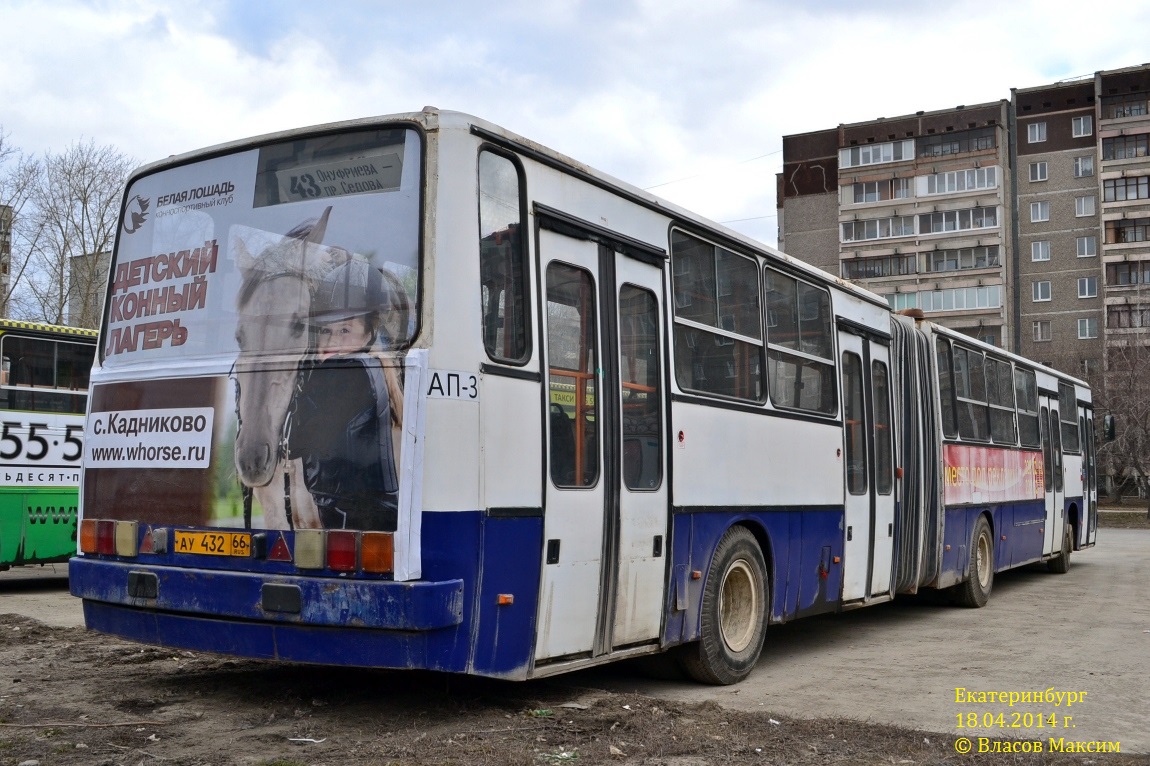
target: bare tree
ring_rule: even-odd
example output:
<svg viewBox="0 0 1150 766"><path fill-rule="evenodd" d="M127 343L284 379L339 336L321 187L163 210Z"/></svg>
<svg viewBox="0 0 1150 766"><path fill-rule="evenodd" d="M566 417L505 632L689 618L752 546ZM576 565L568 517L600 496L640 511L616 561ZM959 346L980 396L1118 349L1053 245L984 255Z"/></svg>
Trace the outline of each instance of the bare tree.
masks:
<svg viewBox="0 0 1150 766"><path fill-rule="evenodd" d="M95 328L99 322L111 249L114 243L122 189L133 162L112 146L99 146L90 141L74 143L60 154L47 153L34 167L23 210L14 227L19 236L21 259L17 258L15 242L13 257L22 267L20 283L13 288L12 308L26 319Z"/></svg>
<svg viewBox="0 0 1150 766"><path fill-rule="evenodd" d="M0 126L0 205L5 220L0 223L9 226L10 246L9 258L0 267L0 316L9 316L20 311L14 310L13 299L22 285L28 262L26 255L29 249L29 244L24 237L27 232L21 225L36 180L40 172L39 161L25 154L11 143L9 136Z"/></svg>
<svg viewBox="0 0 1150 766"><path fill-rule="evenodd" d="M1150 348L1141 343L1133 342L1127 345L1111 345L1107 350L1107 362L1101 394L1096 408L1098 424L1104 414L1112 414L1116 420L1115 439L1104 443L1099 449L1099 462L1119 486L1118 492L1133 481L1145 493L1147 501L1147 515L1150 519Z"/></svg>

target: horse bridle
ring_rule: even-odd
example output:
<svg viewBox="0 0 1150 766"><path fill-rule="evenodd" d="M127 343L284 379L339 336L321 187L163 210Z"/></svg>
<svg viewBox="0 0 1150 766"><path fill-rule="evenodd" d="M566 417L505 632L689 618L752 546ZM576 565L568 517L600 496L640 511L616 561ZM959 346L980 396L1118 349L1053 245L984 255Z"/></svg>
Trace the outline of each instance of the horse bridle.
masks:
<svg viewBox="0 0 1150 766"><path fill-rule="evenodd" d="M308 377L304 364L297 365L296 384L280 432L280 436L275 455L276 462L283 464L283 475L285 512L289 529L294 529L294 522L292 517L290 472L288 466L291 457L289 444L293 417L297 407L298 401ZM241 490L243 501L244 529L251 529L251 521L253 488L241 480ZM233 380L235 388L235 411L238 434L242 428L242 417L240 411L241 386L239 377L236 373L236 366L234 362L228 376Z"/></svg>

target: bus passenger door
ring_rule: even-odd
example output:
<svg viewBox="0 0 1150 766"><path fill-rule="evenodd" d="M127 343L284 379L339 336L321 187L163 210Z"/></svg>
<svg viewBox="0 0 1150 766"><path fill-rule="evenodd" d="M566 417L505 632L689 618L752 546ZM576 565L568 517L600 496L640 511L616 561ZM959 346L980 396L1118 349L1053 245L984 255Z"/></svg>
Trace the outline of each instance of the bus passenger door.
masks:
<svg viewBox="0 0 1150 766"><path fill-rule="evenodd" d="M1042 403L1040 418L1040 436L1042 445L1046 520L1043 553L1048 555L1061 550L1063 537L1064 511L1064 482L1059 411L1053 406L1058 400L1044 396L1039 399Z"/></svg>
<svg viewBox="0 0 1150 766"><path fill-rule="evenodd" d="M894 493L893 439L892 435L889 360L889 348L849 332L839 332L842 364L844 439L845 505L843 602L855 601L890 594L893 557Z"/></svg>
<svg viewBox="0 0 1150 766"><path fill-rule="evenodd" d="M610 642L612 648L645 641L660 635L664 608L664 584L666 580L667 491L666 472L666 409L663 396L662 303L662 272L656 266L617 254L615 259L618 321L618 370L620 402L619 456L620 466L618 539L612 610L614 617Z"/></svg>
<svg viewBox="0 0 1150 766"><path fill-rule="evenodd" d="M598 656L622 646L659 639L664 600L667 505L661 316L663 296L661 264L630 258L595 236L540 213L539 250L540 272L544 281L545 395L548 466L544 490L544 545L535 652L536 660Z"/></svg>

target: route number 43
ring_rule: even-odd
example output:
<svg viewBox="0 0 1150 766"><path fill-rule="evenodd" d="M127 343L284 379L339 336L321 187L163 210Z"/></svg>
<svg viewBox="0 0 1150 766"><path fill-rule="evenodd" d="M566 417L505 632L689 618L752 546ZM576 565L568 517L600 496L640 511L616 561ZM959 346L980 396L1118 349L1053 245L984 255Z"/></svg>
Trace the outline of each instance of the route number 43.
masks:
<svg viewBox="0 0 1150 766"><path fill-rule="evenodd" d="M48 455L50 448L48 440L38 432L50 430L48 425L43 423L29 423L27 435L22 439L18 431L23 431L23 424L19 422L5 421L0 429L0 459L12 460L22 456L28 460L41 460ZM69 425L65 427L64 442L75 449L63 455L62 459L68 461L77 461L82 453L82 425Z"/></svg>
<svg viewBox="0 0 1150 766"><path fill-rule="evenodd" d="M291 176L290 192L303 198L314 198L320 196L321 191L313 176L305 173L299 176Z"/></svg>

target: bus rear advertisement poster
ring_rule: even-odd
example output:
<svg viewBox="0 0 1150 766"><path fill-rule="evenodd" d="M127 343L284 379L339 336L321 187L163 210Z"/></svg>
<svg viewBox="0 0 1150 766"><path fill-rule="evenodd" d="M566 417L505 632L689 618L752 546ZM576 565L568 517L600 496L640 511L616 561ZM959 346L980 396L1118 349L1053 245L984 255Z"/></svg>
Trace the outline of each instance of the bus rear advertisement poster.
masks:
<svg viewBox="0 0 1150 766"><path fill-rule="evenodd" d="M85 492L88 505L107 509L103 517L148 523L255 529L338 529L408 533L411 501L399 479L416 439L414 429L405 433L405 380L421 377L417 353L409 362L406 348L414 329L419 195L416 182L403 174L404 131L387 132L371 157L349 167L346 160L300 169L294 178L270 152L255 150L187 166L162 176L142 178L131 190L143 212L122 235L110 289L102 378L95 384L87 425ZM377 179L372 194L354 194L346 184L310 186L329 176L349 178L359 172ZM419 143L409 150L417 172Z"/></svg>

